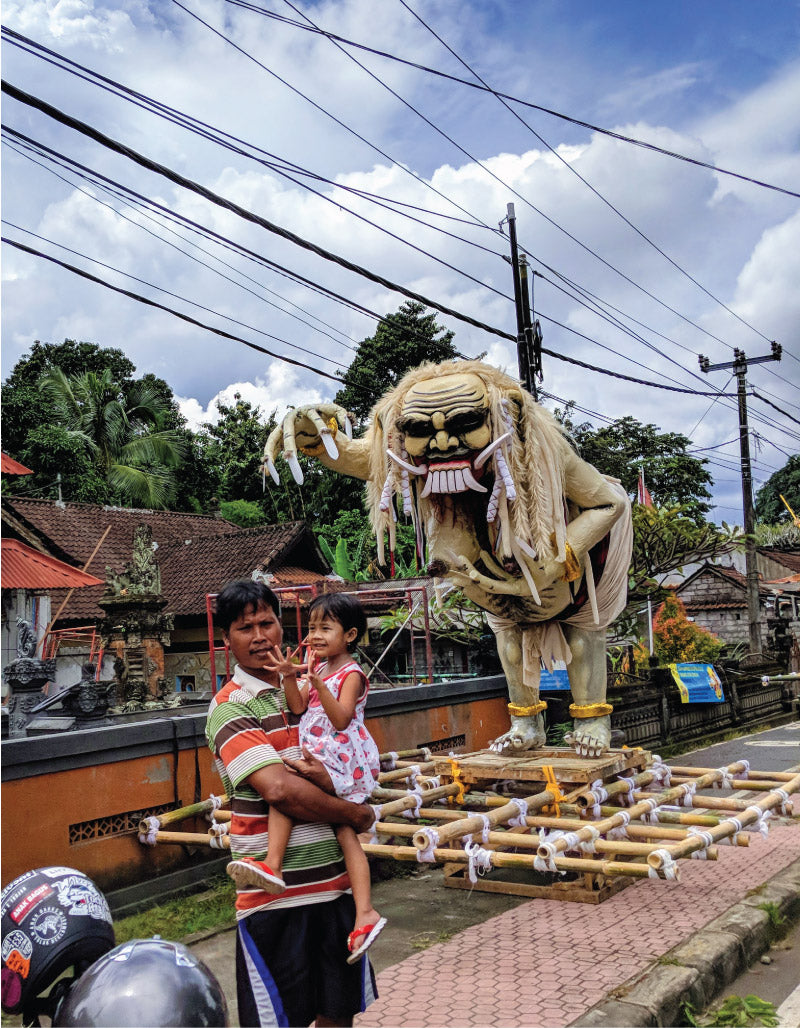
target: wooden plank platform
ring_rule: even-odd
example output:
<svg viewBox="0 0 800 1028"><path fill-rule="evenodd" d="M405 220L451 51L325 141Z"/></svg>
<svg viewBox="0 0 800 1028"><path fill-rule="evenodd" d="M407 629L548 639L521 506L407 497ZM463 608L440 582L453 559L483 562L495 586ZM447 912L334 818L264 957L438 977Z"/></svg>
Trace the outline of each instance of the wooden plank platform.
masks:
<svg viewBox="0 0 800 1028"><path fill-rule="evenodd" d="M434 773L444 779L453 780L453 759L460 773L459 777L467 786L482 782L502 780L544 782L548 779L544 767L551 768L558 783L587 784L599 779L603 781L631 769L638 772L646 768L651 762L651 752L640 749L610 750L600 756L592 758L579 757L571 747L544 747L516 756L501 755L485 750L457 755L452 758L434 756L435 768Z"/></svg>
<svg viewBox="0 0 800 1028"><path fill-rule="evenodd" d="M554 881L549 884L536 884L522 880L513 880L513 876L498 877L504 873L495 869L487 876L479 876L475 884L470 881L467 868L461 863L444 863L444 883L445 887L555 900L593 904L599 904L634 882L633 878L614 877L584 873L569 881Z"/></svg>

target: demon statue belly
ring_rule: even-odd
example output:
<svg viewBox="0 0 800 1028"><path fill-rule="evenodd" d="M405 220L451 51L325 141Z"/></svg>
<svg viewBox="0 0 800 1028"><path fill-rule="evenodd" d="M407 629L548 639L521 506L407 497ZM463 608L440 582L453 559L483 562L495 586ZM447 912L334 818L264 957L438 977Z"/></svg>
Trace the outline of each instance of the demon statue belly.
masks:
<svg viewBox="0 0 800 1028"><path fill-rule="evenodd" d="M606 700L605 629L625 607L632 540L630 502L622 487L579 458L553 417L510 377L479 361L463 361L423 366L408 373L373 409L370 427L362 438L352 439L345 410L329 403L293 409L268 438L263 466L278 481L274 460L282 452L298 481L303 481L296 450L315 457L334 470L365 480L371 517L382 562L385 537L394 548L396 505L414 522L420 551L427 545L430 573L445 576L487 612L508 684L511 729L490 745L495 752L514 754L545 743L544 702L539 698L540 670L561 659L569 665L574 726L570 742L582 756L595 756L609 747L611 709Z"/></svg>

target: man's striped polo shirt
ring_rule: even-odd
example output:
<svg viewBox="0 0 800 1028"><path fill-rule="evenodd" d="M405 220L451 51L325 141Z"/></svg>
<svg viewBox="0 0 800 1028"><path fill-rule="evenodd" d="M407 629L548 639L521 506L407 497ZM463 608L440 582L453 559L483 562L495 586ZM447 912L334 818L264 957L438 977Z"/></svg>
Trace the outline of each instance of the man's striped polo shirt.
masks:
<svg viewBox="0 0 800 1028"><path fill-rule="evenodd" d="M237 666L232 679L218 691L211 701L206 728L206 736L226 792L231 800L230 854L232 859L247 856L262 860L266 858L268 831L268 805L247 780L253 772L282 760L282 756L294 759L301 757L298 733L299 716L288 712L283 691L248 674ZM286 891L276 897L254 887L237 891L236 908L238 918L268 907L272 909L332 900L351 888L340 849L331 825L302 823L294 825L283 866Z"/></svg>

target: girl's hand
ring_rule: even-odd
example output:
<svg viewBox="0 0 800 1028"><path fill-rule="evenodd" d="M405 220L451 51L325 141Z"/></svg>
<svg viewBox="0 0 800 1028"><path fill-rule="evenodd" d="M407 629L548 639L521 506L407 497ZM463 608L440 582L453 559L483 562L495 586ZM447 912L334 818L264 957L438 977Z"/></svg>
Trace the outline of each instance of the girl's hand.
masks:
<svg viewBox="0 0 800 1028"><path fill-rule="evenodd" d="M264 665L265 670L278 673L283 677L292 677L296 678L298 674L307 670L307 665L297 662L292 656L292 652L291 647L287 647L285 657L279 648L276 644L267 655Z"/></svg>

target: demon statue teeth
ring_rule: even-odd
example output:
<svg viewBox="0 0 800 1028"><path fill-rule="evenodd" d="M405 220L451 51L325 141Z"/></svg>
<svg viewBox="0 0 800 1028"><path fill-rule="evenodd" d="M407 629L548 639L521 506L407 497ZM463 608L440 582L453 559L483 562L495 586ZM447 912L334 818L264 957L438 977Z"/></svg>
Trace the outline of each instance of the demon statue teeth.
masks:
<svg viewBox="0 0 800 1028"><path fill-rule="evenodd" d="M278 481L274 460L282 452L298 481L303 481L296 450L315 457L330 468L365 481L381 562L386 538L394 549L396 505L413 520L421 553L426 542L430 561L447 568L445 575L488 614L509 688L511 729L490 745L498 753L514 754L544 745L544 702L539 699L540 669L563 659L569 666L574 724L570 742L581 756L596 756L609 747L611 709L606 700L605 629L625 606L632 541L630 502L622 487L579 458L552 416L510 377L479 361L425 365L408 373L373 409L370 427L363 437L353 440L345 410L333 404L306 405L292 410L270 436L264 452L264 468Z"/></svg>

